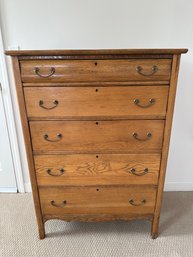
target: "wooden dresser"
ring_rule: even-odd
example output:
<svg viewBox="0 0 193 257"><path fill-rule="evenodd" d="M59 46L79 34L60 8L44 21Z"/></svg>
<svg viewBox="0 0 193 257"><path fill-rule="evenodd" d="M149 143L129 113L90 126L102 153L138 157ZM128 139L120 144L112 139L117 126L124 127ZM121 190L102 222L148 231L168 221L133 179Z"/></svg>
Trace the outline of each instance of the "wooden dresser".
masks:
<svg viewBox="0 0 193 257"><path fill-rule="evenodd" d="M67 221L105 221L139 219L149 219L152 223L152 237L156 238L158 234L158 228L171 128L176 88L181 53L186 53L188 49L133 49L131 50L71 50L9 51L5 52L12 57L17 92L29 166L31 182L40 238L45 238L44 223L50 219L61 219Z"/></svg>

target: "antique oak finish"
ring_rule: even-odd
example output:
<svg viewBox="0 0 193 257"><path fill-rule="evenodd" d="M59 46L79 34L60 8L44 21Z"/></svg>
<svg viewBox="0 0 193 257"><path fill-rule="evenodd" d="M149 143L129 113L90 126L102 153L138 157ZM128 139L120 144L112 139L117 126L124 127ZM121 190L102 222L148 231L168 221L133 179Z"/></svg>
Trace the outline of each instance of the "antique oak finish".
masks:
<svg viewBox="0 0 193 257"><path fill-rule="evenodd" d="M152 238L156 238L158 234L158 228L169 145L178 73L181 53L186 53L188 49L137 49L123 50L59 50L9 51L5 52L12 57L16 85L30 173L33 195L40 238L45 238L44 223L50 219L62 219L66 221L103 221L141 219L149 219L152 223Z"/></svg>

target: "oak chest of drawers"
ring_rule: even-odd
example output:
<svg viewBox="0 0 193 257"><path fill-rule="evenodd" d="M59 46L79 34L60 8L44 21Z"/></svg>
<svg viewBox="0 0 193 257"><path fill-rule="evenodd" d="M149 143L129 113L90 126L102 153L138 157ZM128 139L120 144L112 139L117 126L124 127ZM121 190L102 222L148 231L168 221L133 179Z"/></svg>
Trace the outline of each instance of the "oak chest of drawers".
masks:
<svg viewBox="0 0 193 257"><path fill-rule="evenodd" d="M66 221L105 221L139 219L148 219L152 221L152 237L156 238L158 234L158 227L167 159L178 72L181 53L187 53L187 49L162 49L136 50L89 50L9 51L5 53L12 56L16 84L29 166L32 188L40 238L45 238L44 223L50 219L62 219Z"/></svg>

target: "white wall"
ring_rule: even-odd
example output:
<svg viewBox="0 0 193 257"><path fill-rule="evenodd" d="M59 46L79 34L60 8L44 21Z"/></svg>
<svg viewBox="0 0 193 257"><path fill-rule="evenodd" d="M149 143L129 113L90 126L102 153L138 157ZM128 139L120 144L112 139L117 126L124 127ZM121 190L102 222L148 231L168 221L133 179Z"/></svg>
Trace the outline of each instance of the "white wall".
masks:
<svg viewBox="0 0 193 257"><path fill-rule="evenodd" d="M193 52L193 17L192 13L193 9L193 0L148 0L144 1L124 0L57 0L53 1L49 0L0 0L1 16L1 20L3 27L5 47L19 45L21 49L74 49L97 48L180 48L182 47L189 48L188 54L182 56L175 111L170 151L167 171L166 186L166 190L193 190L193 79ZM25 159L23 159L24 174L26 183L29 182ZM21 137L20 125L18 121L19 135L20 139L22 156L24 155L23 144ZM18 120L18 112L16 111L16 116ZM15 94L13 94L14 101L15 103Z"/></svg>
<svg viewBox="0 0 193 257"><path fill-rule="evenodd" d="M4 109L2 93L0 89L0 192L17 192L17 188L15 176L13 163L11 150L10 145L9 137L7 128L7 124ZM0 78L1 80L1 75Z"/></svg>

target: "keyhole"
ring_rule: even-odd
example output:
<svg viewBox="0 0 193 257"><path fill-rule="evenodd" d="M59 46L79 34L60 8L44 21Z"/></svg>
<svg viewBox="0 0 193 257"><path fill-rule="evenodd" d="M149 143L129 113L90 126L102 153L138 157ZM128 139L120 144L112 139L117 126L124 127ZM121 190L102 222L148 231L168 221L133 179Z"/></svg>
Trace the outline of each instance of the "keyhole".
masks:
<svg viewBox="0 0 193 257"><path fill-rule="evenodd" d="M96 154L96 158L99 158L98 154L97 156Z"/></svg>
<svg viewBox="0 0 193 257"><path fill-rule="evenodd" d="M96 122L96 125L100 124L98 123L100 122Z"/></svg>
<svg viewBox="0 0 193 257"><path fill-rule="evenodd" d="M97 66L97 64L99 63L95 62L95 66Z"/></svg>
<svg viewBox="0 0 193 257"><path fill-rule="evenodd" d="M97 92L98 92L98 89L94 90Z"/></svg>
<svg viewBox="0 0 193 257"><path fill-rule="evenodd" d="M99 191L98 187L96 190L97 191Z"/></svg>

